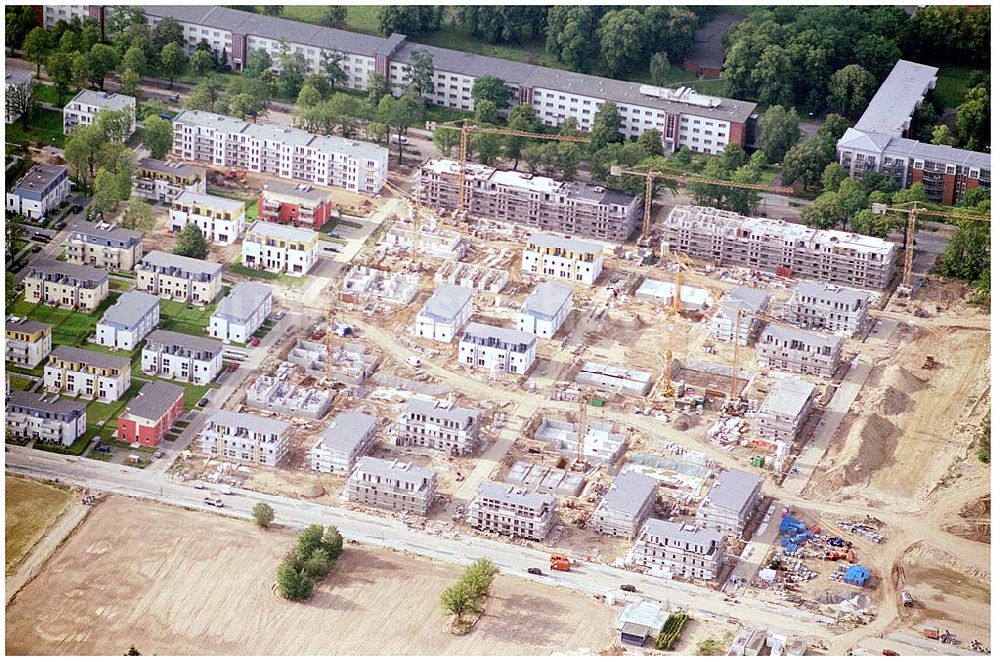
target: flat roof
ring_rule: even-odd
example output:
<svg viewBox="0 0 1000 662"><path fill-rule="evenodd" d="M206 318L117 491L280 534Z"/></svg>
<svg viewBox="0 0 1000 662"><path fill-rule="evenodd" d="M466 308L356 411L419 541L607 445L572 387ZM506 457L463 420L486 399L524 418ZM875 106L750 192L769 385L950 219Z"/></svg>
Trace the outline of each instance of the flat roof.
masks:
<svg viewBox="0 0 1000 662"><path fill-rule="evenodd" d="M137 324L153 309L159 309L159 297L141 291L131 290L122 294L112 306L108 308L100 321L101 324L118 324L128 328Z"/></svg>
<svg viewBox="0 0 1000 662"><path fill-rule="evenodd" d="M83 414L86 410L85 404L76 400L21 390L11 390L6 401L6 405L15 405L53 414L68 414L75 413Z"/></svg>
<svg viewBox="0 0 1000 662"><path fill-rule="evenodd" d="M179 398L183 397L185 388L159 379L145 384L137 395L126 406L126 414L147 419L156 420L172 408Z"/></svg>
<svg viewBox="0 0 1000 662"><path fill-rule="evenodd" d="M136 106L136 101L135 97L126 95L107 92L100 92L87 89L82 89L69 103L76 102L105 109L116 110L130 109L134 110Z"/></svg>
<svg viewBox="0 0 1000 662"><path fill-rule="evenodd" d="M553 281L543 281L537 285L525 301L522 308L522 312L537 314L546 317L554 317L572 297L572 287Z"/></svg>
<svg viewBox="0 0 1000 662"><path fill-rule="evenodd" d="M535 492L516 486L490 481L484 481L479 487L475 500L482 498L496 499L502 502L512 503L535 510L541 509L547 506L551 508L555 506L555 497L549 494L543 494Z"/></svg>
<svg viewBox="0 0 1000 662"><path fill-rule="evenodd" d="M212 275L219 273L223 269L220 263L167 253L162 251L155 250L149 252L143 257L142 262L153 266L166 267L176 267L188 272Z"/></svg>
<svg viewBox="0 0 1000 662"><path fill-rule="evenodd" d="M325 202L331 198L331 192L322 189L310 184L297 184L275 181L270 181L263 183L262 192L266 197L270 196L282 196L290 198L296 198L313 202Z"/></svg>
<svg viewBox="0 0 1000 662"><path fill-rule="evenodd" d="M206 351L215 353L222 351L223 343L221 340L160 329L155 329L147 337L147 341L159 343L166 345L177 346L196 351Z"/></svg>
<svg viewBox="0 0 1000 662"><path fill-rule="evenodd" d="M450 402L417 398L409 398L404 405L404 412L420 414L457 422L463 425L467 419L479 420L481 413L479 409L459 407Z"/></svg>
<svg viewBox="0 0 1000 662"><path fill-rule="evenodd" d="M36 164L14 185L15 190L25 190L35 192L40 192L44 190L51 184L64 174L68 172L67 166L52 165L44 164Z"/></svg>
<svg viewBox="0 0 1000 662"><path fill-rule="evenodd" d="M189 191L183 191L174 200L174 204L192 204L203 205L212 209L223 211L227 211L240 213L244 212L246 206L244 202L223 197Z"/></svg>
<svg viewBox="0 0 1000 662"><path fill-rule="evenodd" d="M468 336L480 338L496 338L502 342L506 342L512 344L520 344L531 345L535 344L535 335L511 329L475 322L471 322L464 328L463 337Z"/></svg>
<svg viewBox="0 0 1000 662"><path fill-rule="evenodd" d="M452 321L459 317L462 311L473 298L474 290L470 288L456 285L447 284L438 286L419 313L443 321Z"/></svg>
<svg viewBox="0 0 1000 662"><path fill-rule="evenodd" d="M748 287L739 287L733 289L722 299L720 307L716 314L718 318L735 320L739 311L743 310L754 314L761 313L769 296L765 290Z"/></svg>
<svg viewBox="0 0 1000 662"><path fill-rule="evenodd" d="M81 363L98 368L117 369L128 368L130 364L130 358L60 344L51 350L50 357L71 362Z"/></svg>
<svg viewBox="0 0 1000 662"><path fill-rule="evenodd" d="M280 435L291 426L290 422L274 418L268 418L248 413L240 413L224 410L216 410L209 418L205 426L212 424L229 427L244 427L258 433Z"/></svg>
<svg viewBox="0 0 1000 662"><path fill-rule="evenodd" d="M361 412L351 411L345 411L337 414L331 423L321 434L314 447L323 447L336 451L347 453L351 452L369 433L377 424L378 418Z"/></svg>
<svg viewBox="0 0 1000 662"><path fill-rule="evenodd" d="M847 287L816 282L807 280L803 280L796 285L793 296L808 296L823 300L842 302L852 306L859 302L866 302L870 299L867 292Z"/></svg>
<svg viewBox="0 0 1000 662"><path fill-rule="evenodd" d="M633 516L637 515L651 493L655 493L659 482L654 478L636 471L630 471L618 475L604 497L601 505L608 509L626 513Z"/></svg>
<svg viewBox="0 0 1000 662"><path fill-rule="evenodd" d="M854 126L858 131L883 133L898 136L906 129L914 109L923 101L925 93L934 87L938 68L900 59L897 62L871 100L867 108Z"/></svg>
<svg viewBox="0 0 1000 662"><path fill-rule="evenodd" d="M30 70L16 67L8 67L5 72L5 86L19 85L33 80L33 74Z"/></svg>
<svg viewBox="0 0 1000 662"><path fill-rule="evenodd" d="M150 157L143 157L137 161L137 168L170 174L175 174L184 176L199 175L205 176L206 168L192 164L154 159Z"/></svg>
<svg viewBox="0 0 1000 662"><path fill-rule="evenodd" d="M247 122L236 118L206 111L196 110L182 110L173 118L173 123L211 128L218 132L239 133L249 124Z"/></svg>
<svg viewBox="0 0 1000 662"><path fill-rule="evenodd" d="M527 242L532 245L544 248L561 248L567 251L575 253L592 253L596 255L601 255L603 251L603 247L599 244L588 242L566 235L561 235L545 232L537 232L532 234L527 238Z"/></svg>
<svg viewBox="0 0 1000 662"><path fill-rule="evenodd" d="M357 460L354 472L365 472L390 479L406 482L413 482L420 485L434 481L436 474L434 470L418 466L408 462L402 462L396 459L386 460L370 456L363 456Z"/></svg>
<svg viewBox="0 0 1000 662"><path fill-rule="evenodd" d="M247 235L254 234L259 234L263 236L283 239L290 242L304 243L308 243L316 239L319 235L316 231L294 227L294 226L279 224L258 220L253 223L247 230Z"/></svg>
<svg viewBox="0 0 1000 662"><path fill-rule="evenodd" d="M741 511L763 482L762 478L756 474L734 469L726 469L721 472L705 497L714 505L732 511Z"/></svg>
<svg viewBox="0 0 1000 662"><path fill-rule="evenodd" d="M836 347L843 344L844 339L840 337L825 335L785 326L780 326L769 323L763 331L762 336L770 335L782 340L796 340L805 344L819 347L820 346Z"/></svg>
<svg viewBox="0 0 1000 662"><path fill-rule="evenodd" d="M804 410L816 390L813 384L804 380L788 375L778 375L774 384L761 404L759 411L763 413L771 413L780 415L796 417Z"/></svg>
<svg viewBox="0 0 1000 662"><path fill-rule="evenodd" d="M653 518L649 518L644 527L651 535L671 540L680 541L709 548L720 545L723 537L721 533L707 529L698 529L681 523Z"/></svg>
<svg viewBox="0 0 1000 662"><path fill-rule="evenodd" d="M72 233L73 236L80 235L110 240L127 244L135 240L142 240L144 233L119 227L99 227L98 224L85 221L79 221Z"/></svg>
<svg viewBox="0 0 1000 662"><path fill-rule="evenodd" d="M265 285L249 282L243 282L234 286L226 297L220 301L212 316L221 316L238 321L246 320L266 299L272 296L271 289Z"/></svg>

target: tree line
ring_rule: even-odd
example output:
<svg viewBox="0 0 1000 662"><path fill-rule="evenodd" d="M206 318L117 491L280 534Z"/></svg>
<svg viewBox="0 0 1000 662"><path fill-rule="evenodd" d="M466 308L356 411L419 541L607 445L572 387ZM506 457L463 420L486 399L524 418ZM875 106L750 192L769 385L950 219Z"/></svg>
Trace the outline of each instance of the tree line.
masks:
<svg viewBox="0 0 1000 662"><path fill-rule="evenodd" d="M492 582L499 570L492 561L486 558L481 558L468 567L456 582L445 589L441 595L440 600L442 608L446 614L453 615L460 621L465 614L480 610L483 599L487 596Z"/></svg>
<svg viewBox="0 0 1000 662"><path fill-rule="evenodd" d="M325 529L319 524L312 524L305 528L298 537L295 547L287 552L282 563L278 566L276 579L279 590L283 598L294 601L305 601L314 594L316 584L328 575L335 565L343 550L343 539L336 527L330 526Z"/></svg>

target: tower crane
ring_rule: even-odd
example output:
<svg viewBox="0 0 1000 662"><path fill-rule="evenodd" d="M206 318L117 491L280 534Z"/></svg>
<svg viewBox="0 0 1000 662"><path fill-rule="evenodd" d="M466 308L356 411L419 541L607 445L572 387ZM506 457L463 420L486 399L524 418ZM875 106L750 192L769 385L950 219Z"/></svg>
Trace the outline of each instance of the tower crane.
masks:
<svg viewBox="0 0 1000 662"><path fill-rule="evenodd" d="M902 295L909 296L911 289L911 279L916 225L918 216L928 216L985 222L990 222L990 216L961 212L951 212L927 209L919 201L901 205L889 205L878 203L872 204L872 213L876 215L882 215L888 212L903 212L908 214L906 239L905 243L903 273L901 284L899 290Z"/></svg>

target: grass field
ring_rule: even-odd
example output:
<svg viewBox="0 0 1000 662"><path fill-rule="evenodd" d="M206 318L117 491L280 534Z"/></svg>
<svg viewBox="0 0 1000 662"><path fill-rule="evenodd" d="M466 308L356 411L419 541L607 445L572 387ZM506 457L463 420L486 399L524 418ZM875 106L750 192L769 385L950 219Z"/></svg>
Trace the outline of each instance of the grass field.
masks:
<svg viewBox="0 0 1000 662"><path fill-rule="evenodd" d="M292 287L300 287L304 281L304 277L293 276L283 273L279 273L262 270L257 270L246 267L241 264L241 257L238 256L231 266L231 271L237 274L257 279L277 281Z"/></svg>
<svg viewBox="0 0 1000 662"><path fill-rule="evenodd" d="M210 305L202 307L194 306L187 303L160 299L160 329L200 336L207 336L205 329L209 324L211 314L216 305Z"/></svg>
<svg viewBox="0 0 1000 662"><path fill-rule="evenodd" d="M54 85L42 84L38 84L35 89L37 97L39 101L48 103L61 108L67 104L79 91L71 87L67 94L63 95L61 102L58 97L57 91Z"/></svg>
<svg viewBox="0 0 1000 662"><path fill-rule="evenodd" d="M10 124L6 124L6 142L37 141L45 145L64 148L66 138L63 134L63 121L62 112L44 109L39 109L35 117L30 118L27 132L23 130L20 121Z"/></svg>
<svg viewBox="0 0 1000 662"><path fill-rule="evenodd" d="M24 559L33 546L40 540L68 505L72 497L68 490L7 475L5 479L6 514L5 521L5 567L6 575L12 574Z"/></svg>
<svg viewBox="0 0 1000 662"><path fill-rule="evenodd" d="M955 108L961 104L968 89L968 82L972 75L983 70L969 67L949 66L943 66L939 70L933 95L939 99L946 107Z"/></svg>
<svg viewBox="0 0 1000 662"><path fill-rule="evenodd" d="M81 346L93 332L104 311L115 302L121 293L111 291L95 312L90 314L26 302L22 299L17 302L9 313L19 316L25 316L33 320L53 325L52 342L53 347L61 345Z"/></svg>
<svg viewBox="0 0 1000 662"><path fill-rule="evenodd" d="M34 383L30 380L19 376L7 374L7 377L13 390L29 390Z"/></svg>

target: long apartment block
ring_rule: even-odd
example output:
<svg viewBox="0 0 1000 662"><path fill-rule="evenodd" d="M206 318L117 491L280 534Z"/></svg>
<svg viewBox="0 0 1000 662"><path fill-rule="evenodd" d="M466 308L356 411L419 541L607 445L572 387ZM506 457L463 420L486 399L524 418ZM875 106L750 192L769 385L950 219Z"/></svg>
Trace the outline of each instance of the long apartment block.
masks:
<svg viewBox="0 0 1000 662"><path fill-rule="evenodd" d="M5 322L5 360L18 366L28 368L35 368L48 356L52 348L52 338L51 325L27 319L20 319L19 321L9 320Z"/></svg>
<svg viewBox="0 0 1000 662"><path fill-rule="evenodd" d="M207 175L204 167L191 164L160 160L145 157L139 159L133 178L133 196L151 203L170 203L184 192L205 194Z"/></svg>
<svg viewBox="0 0 1000 662"><path fill-rule="evenodd" d="M428 513L433 502L436 485L436 471L394 459L390 461L368 456L358 458L347 484L346 493L349 501L392 511L424 515Z"/></svg>
<svg viewBox="0 0 1000 662"><path fill-rule="evenodd" d="M788 375L779 375L776 379L775 383L762 402L757 411L752 414L752 428L755 438L773 443L778 447L779 455L784 455L794 442L813 408L818 392L813 383Z"/></svg>
<svg viewBox="0 0 1000 662"><path fill-rule="evenodd" d="M476 495L470 503L467 521L473 529L524 539L543 541L554 525L555 517L556 499L550 494L541 494L511 485L489 481L484 481L480 486Z"/></svg>
<svg viewBox="0 0 1000 662"><path fill-rule="evenodd" d="M245 204L241 201L190 191L183 191L172 201L170 213L170 224L172 232L180 233L186 225L192 223L197 225L207 240L219 245L229 245L235 242L244 232L246 220Z"/></svg>
<svg viewBox="0 0 1000 662"><path fill-rule="evenodd" d="M222 370L222 355L223 345L222 341L172 331L157 329L148 334L141 356L141 369L143 373L173 380L201 385L210 384Z"/></svg>
<svg viewBox="0 0 1000 662"><path fill-rule="evenodd" d="M68 447L86 431L87 420L85 404L77 401L15 389L8 394L5 405L6 430L15 435L52 444L58 444Z"/></svg>
<svg viewBox="0 0 1000 662"><path fill-rule="evenodd" d="M938 68L899 59L853 128L848 128L837 144L837 159L851 177L861 178L868 172L887 174L899 188L906 188L916 183L923 184L928 201L949 205L958 204L968 190L991 187L991 154L946 146L923 143L910 138L913 116L937 82Z"/></svg>
<svg viewBox="0 0 1000 662"><path fill-rule="evenodd" d="M83 221L76 223L64 245L67 262L110 270L131 271L142 256L142 247L143 233L136 231Z"/></svg>
<svg viewBox="0 0 1000 662"><path fill-rule="evenodd" d="M451 455L461 456L473 453L480 446L480 430L481 412L477 409L459 407L450 402L434 401L412 398L405 403L396 423L396 444L406 446L419 446L447 452Z"/></svg>
<svg viewBox="0 0 1000 662"><path fill-rule="evenodd" d="M603 249L601 245L583 241L568 236L538 231L527 238L525 247L522 252L521 271L526 274L546 279L554 278L593 286L603 270Z"/></svg>
<svg viewBox="0 0 1000 662"><path fill-rule="evenodd" d="M318 233L312 230L256 220L247 230L242 247L242 262L245 267L297 276L303 276L311 270L318 258Z"/></svg>
<svg viewBox="0 0 1000 662"><path fill-rule="evenodd" d="M162 251L149 251L136 266L137 289L167 299L191 303L195 305L203 306L212 303L221 291L222 264L166 253Z"/></svg>
<svg viewBox="0 0 1000 662"><path fill-rule="evenodd" d="M747 217L731 212L701 206L678 206L673 209L663 224L663 238L671 249L719 264L731 264L775 273L780 276L800 277L865 289L880 290L887 288L894 277L898 251L894 243L873 237L831 230L820 230L780 220Z"/></svg>
<svg viewBox="0 0 1000 662"><path fill-rule="evenodd" d="M322 432L309 453L309 462L312 469L317 472L350 475L359 457L366 455L376 442L378 418L355 410L337 413L330 425Z"/></svg>
<svg viewBox="0 0 1000 662"><path fill-rule="evenodd" d="M523 375L530 371L536 359L536 337L529 333L470 321L462 333L459 345L458 363L478 369L485 369L495 373L511 373Z"/></svg>
<svg viewBox="0 0 1000 662"><path fill-rule="evenodd" d="M564 182L546 177L474 164L466 164L466 209L475 216L530 226L543 230L624 243L634 232L641 221L642 204L632 195L598 186L589 186L576 182ZM421 202L432 207L456 207L458 202L460 178L459 162L443 159L431 159L422 165L418 173L418 181Z"/></svg>
<svg viewBox="0 0 1000 662"><path fill-rule="evenodd" d="M675 522L651 518L646 522L632 551L632 557L635 564L675 576L713 581L718 577L724 557L724 536L718 532L694 527Z"/></svg>
<svg viewBox="0 0 1000 662"><path fill-rule="evenodd" d="M443 107L473 111L472 86L478 78L489 75L502 77L511 90L511 103L532 105L544 125L556 127L572 116L583 131L588 131L599 106L606 101L615 102L622 118L621 131L632 139L646 130L657 130L668 154L684 146L695 152L719 154L728 143L752 144L755 131L756 104L700 94L686 87L670 89L570 72L409 42L405 35L395 33L386 37L372 36L236 10L228 7L183 5L179 6L140 6L151 26L168 16L180 23L187 53L191 54L202 40L218 52L226 51L234 71L242 71L251 52L264 49L277 64L282 41L305 58L309 73L323 73L322 60L325 53L335 52L342 56L341 66L347 76L344 87L364 91L371 73L377 72L383 75L398 95L409 82L409 57L418 50L430 53L434 64L434 89L425 95L429 103ZM45 7L44 26L51 27L59 19L72 14L97 18L103 24L104 15L113 8L85 6Z"/></svg>
<svg viewBox="0 0 1000 662"><path fill-rule="evenodd" d="M635 471L618 474L608 491L602 499L589 520L589 527L601 534L629 538L635 538L641 526L651 514L657 493L658 481L654 478Z"/></svg>
<svg viewBox="0 0 1000 662"><path fill-rule="evenodd" d="M121 398L131 385L130 361L128 357L108 354L64 345L60 345L53 349L45 366L43 376L44 387L47 391L106 402L112 402Z"/></svg>
<svg viewBox="0 0 1000 662"><path fill-rule="evenodd" d="M756 355L759 362L770 369L814 375L830 379L835 374L841 362L844 341L842 337L822 335L769 323L762 332L757 347Z"/></svg>
<svg viewBox="0 0 1000 662"><path fill-rule="evenodd" d="M865 292L849 288L809 281L803 281L798 283L791 298L786 304L782 312L783 318L791 323L804 328L832 333L852 337L862 330L868 321L869 295Z"/></svg>
<svg viewBox="0 0 1000 662"><path fill-rule="evenodd" d="M260 123L249 123L235 118L202 111L184 110L173 119L174 126L172 156L183 160L209 163L216 166L234 168L343 189L356 193L375 194L382 190L388 171L388 149L374 144L331 136L319 136L300 129Z"/></svg>
<svg viewBox="0 0 1000 662"><path fill-rule="evenodd" d="M30 263L23 281L25 290L25 301L32 303L40 303L50 306L90 313L97 309L109 293L109 284L107 272L92 267L71 264L48 258L41 258Z"/></svg>
<svg viewBox="0 0 1000 662"><path fill-rule="evenodd" d="M273 418L266 418L252 414L218 410L211 415L201 432L202 450L205 454L241 461L272 466L277 466L288 452L292 423Z"/></svg>

